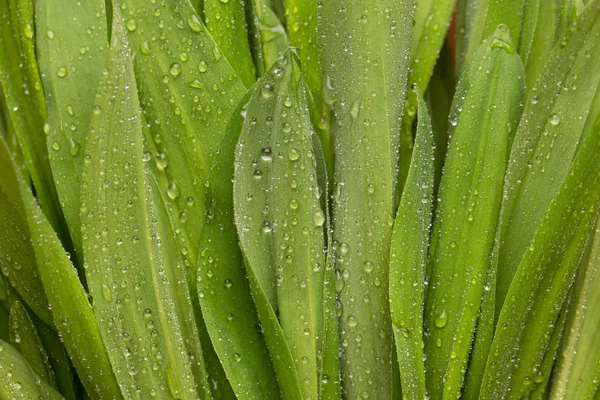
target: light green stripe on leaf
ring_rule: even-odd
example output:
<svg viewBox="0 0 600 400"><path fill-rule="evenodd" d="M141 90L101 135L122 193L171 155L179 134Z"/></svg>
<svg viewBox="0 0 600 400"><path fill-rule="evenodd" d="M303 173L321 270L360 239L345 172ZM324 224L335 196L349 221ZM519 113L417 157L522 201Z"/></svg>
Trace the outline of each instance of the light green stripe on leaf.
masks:
<svg viewBox="0 0 600 400"><path fill-rule="evenodd" d="M510 34L506 25L500 25L476 52L459 83L451 114L453 128L439 191L439 196L431 242L425 315L425 346L428 389L432 398L453 399L460 395L482 297L485 290L501 205L504 176L512 140L520 116L524 87L523 65L510 39Z"/></svg>
<svg viewBox="0 0 600 400"><path fill-rule="evenodd" d="M83 164L83 155L89 123L93 112L94 98L102 72L106 64L108 45L105 0L77 2L54 0L36 0L36 42L38 53L38 59L48 107L48 117L47 124L44 128L47 136L47 147L55 185L78 258L82 256L79 210L80 194L80 181Z"/></svg>
<svg viewBox="0 0 600 400"><path fill-rule="evenodd" d="M183 264L165 211L149 174L142 148L142 123L130 49L118 9L115 7L109 65L96 99L96 105L101 111L93 116L86 148L82 185L82 231L86 271L90 292L95 300L94 312L123 396L127 398L145 398L156 395L162 398L211 398L208 387Z"/></svg>
<svg viewBox="0 0 600 400"><path fill-rule="evenodd" d="M319 33L320 53L324 79L324 99L333 112L331 127L335 151L335 169L333 194L333 217L334 239L332 243L336 272L336 288L341 305L340 326L342 349L341 365L345 396L352 398L362 396L374 398L389 398L392 393L392 335L389 312L388 286L390 243L393 221L400 124L404 102L410 50L413 2L409 0L398 1L337 1L328 0L319 2Z"/></svg>
<svg viewBox="0 0 600 400"><path fill-rule="evenodd" d="M390 271L390 310L402 385L403 399L423 400L426 396L425 372L423 348L423 315L425 288L425 269L431 224L434 176L434 139L428 110L420 93L415 93L418 97L418 123L415 147L405 186L396 217L391 242Z"/></svg>

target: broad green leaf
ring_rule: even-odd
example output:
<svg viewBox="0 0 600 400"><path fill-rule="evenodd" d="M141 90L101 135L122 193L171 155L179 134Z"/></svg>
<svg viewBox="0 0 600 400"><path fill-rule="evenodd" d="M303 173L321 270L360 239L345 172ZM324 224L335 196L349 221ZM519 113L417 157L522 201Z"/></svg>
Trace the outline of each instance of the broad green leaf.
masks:
<svg viewBox="0 0 600 400"><path fill-rule="evenodd" d="M600 205L600 117L592 131L585 137L564 181L556 195L552 200L520 263L499 316L496 331L488 359L480 395L480 399L520 399L526 397L530 391L534 390L536 381L544 381L543 377L539 378L545 353L552 336L553 329L571 287L588 239L591 235Z"/></svg>
<svg viewBox="0 0 600 400"><path fill-rule="evenodd" d="M557 20L558 0L537 0L538 3L537 16L530 49L525 56L521 54L524 62L526 73L526 86L529 94L542 72L548 56L554 45ZM528 9L531 6L527 5Z"/></svg>
<svg viewBox="0 0 600 400"><path fill-rule="evenodd" d="M263 75L270 69L289 46L286 31L279 19L271 7L271 2L268 0L250 0L250 18L251 38L253 41L254 55L254 59L259 77Z"/></svg>
<svg viewBox="0 0 600 400"><path fill-rule="evenodd" d="M88 297L71 262L62 245L32 194L28 184L18 172L16 166L8 154L7 147L0 139L0 160L6 163L3 167L3 171L12 170L14 175L11 179L15 187L14 192L19 197L14 204L21 209L20 213L13 208L23 223L22 234L26 233L27 241L27 262L21 270L33 269L35 279L25 276L29 285L34 284L39 285L39 289L34 286L31 291L39 290L38 295L45 295L39 306L51 315L43 317L36 313L45 323L58 331L89 395L95 398L120 398L120 393L104 348ZM30 307L35 303L27 302ZM2 207L8 211L9 207Z"/></svg>
<svg viewBox="0 0 600 400"><path fill-rule="evenodd" d="M597 93L600 81L600 74L594 72L600 68L600 58L591 55L600 52L600 2L592 2L578 21L574 30L570 30L550 54L542 74L527 99L513 146L505 182L503 216L500 225L500 245L498 265L496 316L500 311L515 272L549 205L567 175L570 163L581 140L600 111L600 107L591 107L596 96L600 106L600 97Z"/></svg>
<svg viewBox="0 0 600 400"><path fill-rule="evenodd" d="M108 72L103 78L96 100L96 106L99 112L93 116L85 151L82 181L82 231L85 267L90 293L94 299L94 311L112 365L124 398L143 398L154 396L165 398L211 398L204 367L183 265L171 226L144 161L142 143L142 123L130 50L121 16L115 7Z"/></svg>
<svg viewBox="0 0 600 400"><path fill-rule="evenodd" d="M32 369L46 384L56 389L57 386L55 377L49 362L48 356L36 329L23 304L18 301L16 301L11 304L9 321L10 329L10 338L12 346L19 351Z"/></svg>
<svg viewBox="0 0 600 400"><path fill-rule="evenodd" d="M425 374L423 346L423 315L425 288L425 270L431 224L434 177L434 140L430 117L421 94L417 92L418 100L418 126L414 152L400 204L396 216L391 241L390 270L390 310L402 385L403 399L423 400L426 396Z"/></svg>
<svg viewBox="0 0 600 400"><path fill-rule="evenodd" d="M313 147L315 131L312 126L308 109L308 90L302 78L298 61L292 52L288 51L272 70L263 76L248 105L246 120L236 150L236 165L234 177L234 209L241 245L246 257L249 275L255 276L261 291L265 293L273 312L277 314L280 326L294 362L295 370L302 385L302 397L319 398L318 360L324 328L324 282L326 270L325 237L325 205L322 196L327 189L319 186L316 155ZM258 313L262 321L267 317Z"/></svg>
<svg viewBox="0 0 600 400"><path fill-rule="evenodd" d="M468 69L468 63L483 41L493 33L498 25L503 24L507 26L511 34L511 39L515 49L521 49L520 39L521 37L521 30L526 9L525 4L532 0L470 0L467 5L466 17L464 53L463 56L463 66Z"/></svg>
<svg viewBox="0 0 600 400"><path fill-rule="evenodd" d="M105 0L95 0L75 3L57 0L41 0L35 2L36 12L36 41L40 70L48 107L48 119L44 129L47 136L47 147L55 185L78 258L82 257L79 210L80 194L80 181L83 164L83 149L85 145L89 122L92 115L94 98L106 60L108 45Z"/></svg>
<svg viewBox="0 0 600 400"><path fill-rule="evenodd" d="M333 111L332 124L335 152L335 166L333 208L334 239L332 246L336 271L336 288L341 305L340 326L342 349L341 365L345 396L351 398L366 396L373 398L390 398L392 390L392 349L393 337L390 324L388 290L390 242L392 232L400 124L404 102L410 50L413 2L409 0L398 1L325 1L319 3L319 32L320 54L324 77L324 98Z"/></svg>
<svg viewBox="0 0 600 400"><path fill-rule="evenodd" d="M222 52L245 85L246 87L250 87L256 80L256 71L253 62L249 44L245 17L244 0L238 0L225 1L219 0L204 0L204 14L206 26Z"/></svg>
<svg viewBox="0 0 600 400"><path fill-rule="evenodd" d="M600 302L600 276L598 272L600 265L600 225L597 225L589 253L580 266L577 278L574 285L573 297L567 321L566 335L561 345L558 360L552 381L551 398L559 398L571 400L578 399L593 399L598 390L600 374L600 343L598 332L600 325L600 316L597 311L597 306Z"/></svg>
<svg viewBox="0 0 600 400"><path fill-rule="evenodd" d="M524 76L522 63L511 41L509 29L501 24L473 56L458 85L456 100L451 111L452 129L450 142L440 186L431 242L425 314L425 346L428 389L433 399L457 398L460 394L482 297L485 290L501 205L504 176L512 140L520 116L524 87Z"/></svg>
<svg viewBox="0 0 600 400"><path fill-rule="evenodd" d="M5 399L27 400L43 398L49 400L58 400L63 397L57 392L35 373L18 351L4 341L0 340L0 398Z"/></svg>
<svg viewBox="0 0 600 400"><path fill-rule="evenodd" d="M200 240L198 266L198 291L204 319L215 349L238 398L278 399L280 392L266 344L263 337L257 328L259 322L244 267L244 261L239 247L233 212L233 192L234 158L235 148L244 123L245 107L254 89L251 89L234 112L222 142L217 153L206 184L206 219Z"/></svg>
<svg viewBox="0 0 600 400"><path fill-rule="evenodd" d="M0 82L7 106L9 117L21 149L38 197L44 211L55 229L64 237L61 225L61 211L53 181L46 148L46 138L44 132L44 124L46 117L46 107L35 56L34 45L35 32L33 14L33 2L29 0L0 0L0 34L2 45L0 53Z"/></svg>

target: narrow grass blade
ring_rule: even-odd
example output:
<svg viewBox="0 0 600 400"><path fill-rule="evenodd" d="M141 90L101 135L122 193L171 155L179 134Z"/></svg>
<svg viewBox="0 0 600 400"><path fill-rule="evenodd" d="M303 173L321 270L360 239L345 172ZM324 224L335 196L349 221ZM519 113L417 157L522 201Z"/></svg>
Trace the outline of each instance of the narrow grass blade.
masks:
<svg viewBox="0 0 600 400"><path fill-rule="evenodd" d="M96 100L96 105L100 112L93 116L84 156L85 160L82 178L82 232L86 273L91 294L94 298L94 311L112 365L124 397L133 399L154 396L166 398L211 398L210 392L206 385L197 332L189 330L194 321L182 262L167 218L150 179L144 161L142 145L142 123L137 89L126 32L117 8L115 7L108 72L103 78Z"/></svg>
<svg viewBox="0 0 600 400"><path fill-rule="evenodd" d="M256 70L254 66L249 44L245 17L244 0L238 0L224 1L218 0L204 0L204 10L205 24L218 46L246 87L250 87L256 80Z"/></svg>
<svg viewBox="0 0 600 400"><path fill-rule="evenodd" d="M247 108L247 118L237 146L234 182L234 208L240 240L251 276L255 276L260 291L265 293L272 311L279 318L273 322L280 326L293 360L293 367L302 385L302 397L319 398L318 360L324 328L324 280L326 268L325 239L325 205L322 196L326 188L319 187L316 156L313 148L315 135L308 110L308 92L301 75L298 61L292 52L288 51L267 74L263 76ZM261 315L259 307L259 316L263 322L267 315Z"/></svg>
<svg viewBox="0 0 600 400"><path fill-rule="evenodd" d="M16 301L11 304L9 321L10 331L10 338L12 346L19 351L32 369L46 384L56 389L57 387L56 379L49 362L48 356L36 329L23 304L18 301Z"/></svg>
<svg viewBox="0 0 600 400"><path fill-rule="evenodd" d="M76 400L80 396L81 386L78 381L76 384L75 370L63 343L55 332L39 321L34 321L38 332L48 355L50 364L55 375L59 391L63 397L68 400ZM113 387L116 387L116 380L113 375L112 379L113 383ZM96 328L96 337L99 338L99 332ZM114 398L120 398L117 391ZM105 350L103 348L105 360L107 358ZM93 337L93 332L90 336ZM99 371L102 367L100 365ZM92 313L90 308L90 314Z"/></svg>
<svg viewBox="0 0 600 400"><path fill-rule="evenodd" d="M559 21L557 29L557 37L562 38L567 32L572 25L582 13L585 8L584 0L565 0L563 3L559 13Z"/></svg>
<svg viewBox="0 0 600 400"><path fill-rule="evenodd" d="M546 350L552 336L552 331L570 289L588 240L591 235L600 205L600 119L596 119L595 129L586 136L559 191L552 201L522 259L499 316L496 331L488 359L481 391L480 399L519 399L527 396L535 387Z"/></svg>
<svg viewBox="0 0 600 400"><path fill-rule="evenodd" d="M566 336L560 346L560 353L552 381L551 398L558 398L570 400L581 399L593 399L599 385L600 341L597 333L600 326L600 317L596 311L597 306L600 302L600 276L599 272L600 262L600 225L597 225L589 253L580 267L574 287L574 292L567 322Z"/></svg>
<svg viewBox="0 0 600 400"><path fill-rule="evenodd" d="M61 204L74 246L78 257L82 257L79 210L80 194L80 181L83 164L83 153L90 119L92 115L94 98L106 60L108 45L105 0L98 0L76 3L65 1L41 0L35 2L36 10L36 41L40 70L48 107L48 119L44 129L47 136L47 146L50 164Z"/></svg>
<svg viewBox="0 0 600 400"><path fill-rule="evenodd" d="M423 315L425 287L425 270L431 224L434 177L435 173L434 162L434 141L430 118L424 100L418 92L418 121L416 141L412 161L394 225L391 242L390 271L390 310L402 385L403 398L419 400L426 398L425 373L423 347Z"/></svg>
<svg viewBox="0 0 600 400"><path fill-rule="evenodd" d="M24 400L44 398L50 400L59 400L63 397L57 392L35 373L18 351L5 342L0 340L0 398Z"/></svg>
<svg viewBox="0 0 600 400"><path fill-rule="evenodd" d="M479 1L471 1L467 4L466 27L465 33L466 37L464 60L463 66L466 68L471 58L485 39L489 37L500 23L507 26L511 33L511 39L515 49L520 49L521 30L525 13L525 4L530 0L504 0L500 1L492 0L481 0Z"/></svg>
<svg viewBox="0 0 600 400"><path fill-rule="evenodd" d="M253 32L254 56L256 67L260 77L269 70L289 46L286 32L279 19L271 7L271 2L268 0L251 0L250 17L251 32Z"/></svg>
<svg viewBox="0 0 600 400"><path fill-rule="evenodd" d="M9 113L10 120L17 138L38 197L43 209L53 226L59 233L62 238L66 238L61 225L61 209L54 185L46 148L46 140L43 127L46 116L46 107L34 52L34 37L33 2L29 0L0 0L0 34L2 45L0 53L0 82Z"/></svg>
<svg viewBox="0 0 600 400"><path fill-rule="evenodd" d="M242 100L238 109L234 112L216 156L206 184L206 220L200 240L198 267L198 291L204 319L213 344L229 380L238 398L246 398L279 399L279 388L265 341L258 329L259 322L244 267L244 261L239 247L233 212L233 184L235 147L244 123L245 107L254 89L251 89Z"/></svg>
<svg viewBox="0 0 600 400"><path fill-rule="evenodd" d="M21 207L20 219L24 224L21 235L26 232L30 247L26 250L29 256L30 268L34 267L35 279L29 278L29 284L35 283L40 286L31 289L38 290L38 295L45 295L42 305L44 310L50 314L41 320L58 331L89 395L93 398L120 398L120 392L113 374L88 297L71 262L56 234L42 212L26 181L20 176L14 163L8 154L7 146L0 139L0 160L6 162L2 171L15 170L12 179L16 194L20 197L17 204ZM7 205L2 209L11 210ZM7 173L2 177L8 177Z"/></svg>
<svg viewBox="0 0 600 400"><path fill-rule="evenodd" d="M335 164L333 214L334 238L332 249L335 253L336 287L341 305L340 327L342 348L342 373L345 384L344 395L348 397L369 396L376 398L389 398L392 390L392 334L389 313L388 287L390 239L392 231L400 123L404 102L410 45L413 2L409 0L398 2L387 1L377 2L344 0L340 1L323 1L319 10L319 24L322 68L325 78L324 99L333 109L332 128L336 157Z"/></svg>
<svg viewBox="0 0 600 400"><path fill-rule="evenodd" d="M418 87L421 95L425 93L441 50L455 5L455 0L422 0L416 2L415 15L415 23L413 29L410 66L408 78L408 88ZM398 182L398 193L402 192L410 164L413 145L413 123L416 115L418 102L417 93L412 90L408 90L402 124L400 151L400 162Z"/></svg>
<svg viewBox="0 0 600 400"><path fill-rule="evenodd" d="M546 62L547 58L555 43L555 34L557 27L558 0L538 0L537 18L530 48L524 61L526 73L526 86L529 94L534 86L540 75Z"/></svg>
<svg viewBox="0 0 600 400"><path fill-rule="evenodd" d="M600 68L600 58L590 55L600 52L600 2L593 2L577 22L576 29L569 31L550 55L543 72L527 100L512 149L505 185L503 217L500 226L500 248L498 264L496 315L499 313L516 270L550 203L568 173L570 163L581 139L586 133L600 111L599 107L592 107L600 82L600 74L593 72ZM519 235L511 234L519 231Z"/></svg>
<svg viewBox="0 0 600 400"><path fill-rule="evenodd" d="M431 242L425 317L425 346L428 389L433 398L457 398L460 394L482 297L485 290L501 205L504 176L512 140L520 116L524 87L524 76L522 63L511 41L508 28L501 24L474 55L458 86L457 95L451 114L452 126L451 139L439 191L439 196Z"/></svg>

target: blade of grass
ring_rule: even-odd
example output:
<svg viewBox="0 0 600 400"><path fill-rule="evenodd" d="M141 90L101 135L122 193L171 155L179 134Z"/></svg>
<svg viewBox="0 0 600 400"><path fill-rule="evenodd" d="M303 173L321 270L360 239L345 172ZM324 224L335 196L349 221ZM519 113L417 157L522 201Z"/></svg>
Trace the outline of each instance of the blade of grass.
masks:
<svg viewBox="0 0 600 400"><path fill-rule="evenodd" d="M565 301L595 222L600 201L600 119L597 119L594 129L585 138L560 189L550 204L520 264L501 311L486 367L480 399L519 399L527 396L529 392L535 389L536 377L540 373L544 355L552 334L553 326ZM529 381L533 384L522 384Z"/></svg>
<svg viewBox="0 0 600 400"><path fill-rule="evenodd" d="M18 350L35 373L47 384L55 389L57 388L56 379L49 362L48 356L36 329L23 304L19 301L14 301L11 306L9 319L10 333L10 340L13 347Z"/></svg>
<svg viewBox="0 0 600 400"><path fill-rule="evenodd" d="M108 72L103 78L96 100L100 113L93 116L85 153L85 162L82 177L82 232L86 274L91 294L95 300L94 312L123 396L129 398L145 398L151 396L189 398L211 398L203 366L203 361L193 317L183 266L170 226L144 163L142 144L142 124L130 50L121 16L115 6Z"/></svg>
<svg viewBox="0 0 600 400"><path fill-rule="evenodd" d="M457 398L460 394L482 297L485 291L486 280L491 266L490 262L501 205L503 182L511 144L520 114L524 88L522 63L511 41L508 28L501 24L473 56L457 89L458 100L453 104L451 115L453 128L449 135L451 139L442 177L431 242L425 317L425 346L428 387L430 395L435 398Z"/></svg>
<svg viewBox="0 0 600 400"><path fill-rule="evenodd" d="M478 1L470 1L467 5L465 40L465 52L463 56L463 66L467 67L468 63L483 41L491 35L499 24L503 24L507 26L511 33L511 40L516 50L521 48L520 42L525 11L525 4L530 0L504 0L500 1L492 0L480 0Z"/></svg>
<svg viewBox="0 0 600 400"><path fill-rule="evenodd" d="M218 46L246 87L250 87L256 80L256 70L254 66L250 49L245 18L244 1L240 0L220 1L222 0L204 0L204 10L205 24Z"/></svg>
<svg viewBox="0 0 600 400"><path fill-rule="evenodd" d="M35 30L33 16L33 2L29 0L0 0L0 35L3 46L0 55L0 81L9 113L10 120L15 132L38 197L43 209L53 226L62 238L67 238L61 227L61 210L54 184L48 158L43 126L46 119L46 109L38 70L35 58L34 43Z"/></svg>
<svg viewBox="0 0 600 400"><path fill-rule="evenodd" d="M0 340L0 398L13 399L37 399L42 398L50 400L59 400L63 397L57 392L35 373L18 351L4 341Z"/></svg>
<svg viewBox="0 0 600 400"><path fill-rule="evenodd" d="M600 365L600 341L597 334L600 324L600 318L595 310L600 301L600 276L598 272L600 265L600 225L597 224L589 253L581 265L574 287L574 295L567 322L566 336L561 344L559 356L551 386L550 398L559 398L571 400L578 399L593 399L599 385L600 371L597 366Z"/></svg>
<svg viewBox="0 0 600 400"><path fill-rule="evenodd" d="M65 348L68 344L63 345L64 341L66 344L69 340L64 338L62 342L55 332L39 321L34 322L43 344L48 354L50 364L55 374L59 391L63 397L68 400L77 400L80 395L81 385L75 379L73 365ZM116 386L116 379L112 378L115 388ZM97 338L99 338L99 331L96 329ZM105 355L105 350L101 348L104 353ZM101 364L99 369L103 368ZM90 336L93 337L93 332ZM116 398L119 398L117 393Z"/></svg>
<svg viewBox="0 0 600 400"><path fill-rule="evenodd" d="M430 117L421 94L417 91L418 101L418 118L417 133L414 152L403 193L397 213L391 240L390 271L390 310L402 385L402 398L420 400L426 398L425 372L423 346L423 316L425 285L425 270L432 216L433 189L435 172L434 163L434 140Z"/></svg>
<svg viewBox="0 0 600 400"><path fill-rule="evenodd" d="M399 2L385 1L377 2L344 0L339 2L323 1L319 9L320 54L324 76L324 99L333 110L332 129L336 156L335 165L333 211L334 240L332 244L336 271L336 288L341 305L340 327L342 348L341 364L345 397L369 396L376 398L389 398L392 390L392 349L393 337L390 324L388 290L390 239L392 231L400 125L404 101L410 49L413 2L409 0Z"/></svg>
<svg viewBox="0 0 600 400"><path fill-rule="evenodd" d="M527 100L512 149L505 185L503 218L500 224L500 245L498 268L496 315L499 313L516 270L550 203L567 175L570 163L581 139L589 130L600 109L592 107L600 82L600 74L594 72L600 68L600 58L590 56L600 52L600 2L593 2L579 20L575 30L570 30L550 55L543 72ZM519 231L519 235L510 234Z"/></svg>
<svg viewBox="0 0 600 400"><path fill-rule="evenodd" d="M289 46L286 31L272 8L270 0L251 0L249 13L251 32L253 34L254 60L258 72L258 76L261 76L269 70Z"/></svg>
<svg viewBox="0 0 600 400"><path fill-rule="evenodd" d="M217 153L206 184L206 219L200 240L198 266L198 291L204 318L215 349L238 398L254 398L258 396L265 399L279 399L279 388L265 341L258 329L259 321L244 268L243 257L239 248L233 213L233 193L234 157L235 147L242 129L246 113L242 107L246 105L253 92L252 88L242 100L233 115L224 138ZM230 290L225 284L226 280L235 290Z"/></svg>
<svg viewBox="0 0 600 400"><path fill-rule="evenodd" d="M440 53L453 12L455 5L455 0L422 0L416 2L415 15L415 23L413 27L410 68L408 78L408 88L418 87L421 95L425 93ZM408 172L413 148L413 123L416 115L418 103L416 91L408 90L403 118L400 143L399 172L397 191L402 192Z"/></svg>
<svg viewBox="0 0 600 400"><path fill-rule="evenodd" d="M83 149L85 145L89 122L92 115L94 98L102 72L105 66L108 46L105 0L97 0L77 3L48 0L36 1L36 43L38 51L38 58L48 111L47 123L44 127L47 137L47 146L50 164L55 180L55 184L75 249L77 257L82 257L79 210L80 194L80 181L83 164Z"/></svg>
<svg viewBox="0 0 600 400"><path fill-rule="evenodd" d="M319 340L324 334L324 280L326 268L325 241L325 213L321 199L324 188L319 187L313 138L314 132L308 110L308 93L295 55L289 50L272 70L261 78L261 82L247 108L249 121L242 130L236 152L236 166L234 178L234 208L240 241L250 269L269 300L271 307L278 317L280 326L294 362L294 367L302 384L302 397L318 398L319 388L318 372ZM265 317L260 314L261 322Z"/></svg>
<svg viewBox="0 0 600 400"><path fill-rule="evenodd" d="M7 162L2 171L13 170L12 185L16 186L14 193L20 197L15 204L22 206L19 215L24 224L22 231L27 233L28 244L33 247L27 249L30 265L35 269L36 279L30 279L30 283L38 281L40 294L46 294L43 301L44 309L50 316L42 319L46 324L58 331L89 395L93 398L120 398L120 393L113 374L88 297L71 262L56 234L42 212L26 181L20 175L13 161L9 156L6 144L0 139L0 160ZM9 207L2 207L8 211ZM9 174L3 174L4 178Z"/></svg>

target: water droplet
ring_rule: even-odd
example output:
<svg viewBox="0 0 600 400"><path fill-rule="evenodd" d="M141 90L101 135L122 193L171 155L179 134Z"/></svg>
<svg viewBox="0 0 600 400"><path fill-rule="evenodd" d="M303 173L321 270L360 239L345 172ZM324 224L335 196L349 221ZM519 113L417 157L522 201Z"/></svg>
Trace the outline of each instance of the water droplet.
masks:
<svg viewBox="0 0 600 400"><path fill-rule="evenodd" d="M350 109L350 114L353 119L357 119L359 113L360 107L360 103L359 101L355 101L352 105Z"/></svg>
<svg viewBox="0 0 600 400"><path fill-rule="evenodd" d="M445 310L443 310L441 314L435 319L435 326L438 328L443 328L446 326L447 320L447 315Z"/></svg>
<svg viewBox="0 0 600 400"><path fill-rule="evenodd" d="M347 322L348 326L353 327L357 326L357 321L355 317L351 315L347 318Z"/></svg>
<svg viewBox="0 0 600 400"><path fill-rule="evenodd" d="M321 210L317 210L313 216L313 220L316 227L320 227L324 225L325 219L323 213Z"/></svg>
<svg viewBox="0 0 600 400"><path fill-rule="evenodd" d="M287 107L291 107L292 103L292 101L290 97L291 96L287 96L284 100L284 105Z"/></svg>
<svg viewBox="0 0 600 400"><path fill-rule="evenodd" d="M199 70L201 73L205 73L207 71L208 67L207 63L204 61L200 61L199 66Z"/></svg>
<svg viewBox="0 0 600 400"><path fill-rule="evenodd" d="M50 29L49 28L46 32L46 36L50 39L51 39L51 40L55 38L55 32Z"/></svg>
<svg viewBox="0 0 600 400"><path fill-rule="evenodd" d="M101 289L102 296L106 301L110 301L111 299L111 293L110 289L107 284L102 284Z"/></svg>
<svg viewBox="0 0 600 400"><path fill-rule="evenodd" d="M133 32L137 29L138 25L137 21L136 20L132 18L133 19L128 19L125 24L128 31Z"/></svg>
<svg viewBox="0 0 600 400"><path fill-rule="evenodd" d="M68 72L67 68L63 66L57 70L57 76L62 77L60 78L67 76Z"/></svg>
<svg viewBox="0 0 600 400"><path fill-rule="evenodd" d="M199 33L203 31L203 24L195 14L192 14L188 19L187 21L189 26L194 32Z"/></svg>
<svg viewBox="0 0 600 400"><path fill-rule="evenodd" d="M242 357L241 356L239 353L234 353L233 355L234 361L239 362L240 362Z"/></svg>
<svg viewBox="0 0 600 400"><path fill-rule="evenodd" d="M291 130L291 124L287 122L284 122L282 125L282 130L287 133L289 133Z"/></svg>
<svg viewBox="0 0 600 400"><path fill-rule="evenodd" d="M549 121L553 126L557 126L560 122L561 120L559 115L558 114L554 114L550 117Z"/></svg>
<svg viewBox="0 0 600 400"><path fill-rule="evenodd" d="M253 176L255 180L258 180L262 178L262 171L260 170L255 170Z"/></svg>
<svg viewBox="0 0 600 400"><path fill-rule="evenodd" d="M298 200L296 199L291 199L289 204L290 208L294 209L295 211L298 208L299 204Z"/></svg>
<svg viewBox="0 0 600 400"><path fill-rule="evenodd" d="M180 66L178 63L174 63L172 64L171 65L169 71L172 76L177 76L180 74L181 70Z"/></svg>
<svg viewBox="0 0 600 400"><path fill-rule="evenodd" d="M273 84L269 82L266 82L262 85L261 90L261 94L263 97L263 98L267 99L273 96L274 88L273 89Z"/></svg>
<svg viewBox="0 0 600 400"><path fill-rule="evenodd" d="M213 49L213 55L215 62L219 62L222 57L222 55L218 47L216 46L214 46Z"/></svg>
<svg viewBox="0 0 600 400"><path fill-rule="evenodd" d="M58 151L61 149L61 146L59 142L53 142L52 147L53 150Z"/></svg>
<svg viewBox="0 0 600 400"><path fill-rule="evenodd" d="M177 199L180 195L180 193L179 189L175 183L171 183L167 189L167 194L169 198L173 200Z"/></svg>
<svg viewBox="0 0 600 400"><path fill-rule="evenodd" d="M271 161L272 159L272 151L271 147L265 147L261 149L261 159L265 160L266 161Z"/></svg>
<svg viewBox="0 0 600 400"><path fill-rule="evenodd" d="M288 156L291 161L295 161L299 159L300 157L300 153L297 149L290 147L288 152Z"/></svg>
<svg viewBox="0 0 600 400"><path fill-rule="evenodd" d="M198 80L197 78L192 81L188 83L188 86L193 88L200 89L204 90L204 87L199 79Z"/></svg>
<svg viewBox="0 0 600 400"><path fill-rule="evenodd" d="M262 225L262 231L265 233L269 233L272 231L272 227L270 221L266 220L265 220Z"/></svg>
<svg viewBox="0 0 600 400"><path fill-rule="evenodd" d="M150 55L151 53L151 52L148 41L145 41L140 44L140 52L145 55Z"/></svg>
<svg viewBox="0 0 600 400"><path fill-rule="evenodd" d="M363 265L363 270L368 273L372 272L374 268L374 267L371 261L365 261Z"/></svg>
<svg viewBox="0 0 600 400"><path fill-rule="evenodd" d="M33 38L33 29L31 25L32 24L26 24L24 28L24 34L26 38L31 39Z"/></svg>

